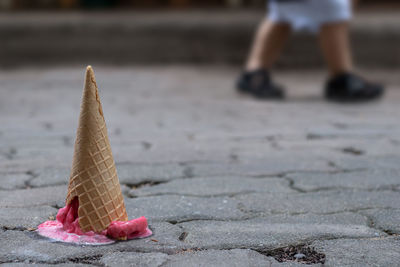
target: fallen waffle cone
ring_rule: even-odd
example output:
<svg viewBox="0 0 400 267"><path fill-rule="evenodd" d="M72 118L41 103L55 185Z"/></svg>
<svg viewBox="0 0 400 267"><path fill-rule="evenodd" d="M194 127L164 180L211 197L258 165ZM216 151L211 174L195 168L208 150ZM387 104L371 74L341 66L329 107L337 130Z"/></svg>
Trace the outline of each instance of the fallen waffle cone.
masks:
<svg viewBox="0 0 400 267"><path fill-rule="evenodd" d="M67 206L76 196L79 201L78 215L80 228L84 232L93 231L100 232L106 229L112 221L127 221L128 219L120 186L108 136L97 86L92 68L89 65L86 70L85 82L80 114L79 123L74 149L74 154L66 202Z"/></svg>

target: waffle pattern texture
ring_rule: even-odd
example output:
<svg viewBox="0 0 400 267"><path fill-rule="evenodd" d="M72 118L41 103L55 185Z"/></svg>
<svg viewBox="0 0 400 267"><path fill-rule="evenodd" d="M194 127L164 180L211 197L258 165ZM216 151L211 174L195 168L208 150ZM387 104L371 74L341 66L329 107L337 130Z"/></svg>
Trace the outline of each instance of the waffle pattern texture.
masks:
<svg viewBox="0 0 400 267"><path fill-rule="evenodd" d="M74 149L74 153L66 203L68 205L73 198L78 197L79 203L78 215L80 228L83 232L91 231L100 232L106 229L112 221L127 221L128 219L114 161L108 136L97 86L92 68L89 66L86 71L86 75L78 128Z"/></svg>

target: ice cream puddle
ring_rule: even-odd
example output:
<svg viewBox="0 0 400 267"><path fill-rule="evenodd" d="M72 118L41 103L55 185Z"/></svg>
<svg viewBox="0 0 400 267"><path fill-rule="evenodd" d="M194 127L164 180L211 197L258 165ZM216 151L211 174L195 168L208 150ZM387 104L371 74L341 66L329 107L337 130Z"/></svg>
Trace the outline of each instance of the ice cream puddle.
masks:
<svg viewBox="0 0 400 267"><path fill-rule="evenodd" d="M59 210L55 221L47 221L39 225L37 232L41 235L59 241L80 244L100 245L113 243L117 240L123 240L148 237L152 234L145 217L142 217L129 221L112 153L96 81L93 70L89 65L86 70L86 74L82 100L71 171L66 199L66 206Z"/></svg>
<svg viewBox="0 0 400 267"><path fill-rule="evenodd" d="M139 218L128 221L113 221L106 230L97 233L93 231L83 232L80 227L79 224L78 212L79 204L78 198L74 198L68 205L58 211L55 221L47 221L39 225L37 230L40 235L47 237L56 241L79 244L80 245L104 245L113 243L117 240L120 240L142 238L152 235L152 231L148 227L147 219L143 216Z"/></svg>

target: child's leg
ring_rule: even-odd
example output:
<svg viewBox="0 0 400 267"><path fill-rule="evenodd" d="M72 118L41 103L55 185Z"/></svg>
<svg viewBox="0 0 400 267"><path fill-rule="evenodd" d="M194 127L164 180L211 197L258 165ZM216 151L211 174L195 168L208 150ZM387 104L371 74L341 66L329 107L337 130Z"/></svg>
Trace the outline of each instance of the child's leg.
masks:
<svg viewBox="0 0 400 267"><path fill-rule="evenodd" d="M245 67L246 71L251 71L263 68L265 69L269 69L279 56L284 44L288 37L290 33L290 25L285 23L281 23L273 22L267 19L264 19L259 26Z"/></svg>
<svg viewBox="0 0 400 267"><path fill-rule="evenodd" d="M281 87L273 83L270 77L268 70L278 57L283 46L290 32L290 26L287 24L273 22L267 19L262 21L258 29L245 67L245 71L240 75L236 85L238 90L243 93L249 93L258 98L280 99L284 97L284 92Z"/></svg>
<svg viewBox="0 0 400 267"><path fill-rule="evenodd" d="M339 23L324 24L321 28L319 38L321 47L330 72L331 77L327 82L325 89L325 94L328 99L336 101L362 101L374 99L379 97L384 93L384 88L382 85L370 82L357 75L353 74L353 66L349 38L348 23L344 22Z"/></svg>
<svg viewBox="0 0 400 267"><path fill-rule="evenodd" d="M337 75L338 74L352 71L353 67L351 51L349 39L349 27L347 22L340 22L336 23L331 23L323 25L320 30L319 36L319 40L321 48L331 76Z"/></svg>

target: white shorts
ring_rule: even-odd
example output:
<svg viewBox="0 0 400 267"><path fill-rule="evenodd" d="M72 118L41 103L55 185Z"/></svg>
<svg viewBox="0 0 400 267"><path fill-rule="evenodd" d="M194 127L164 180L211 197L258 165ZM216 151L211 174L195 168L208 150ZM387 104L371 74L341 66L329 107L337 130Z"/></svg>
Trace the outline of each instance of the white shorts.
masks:
<svg viewBox="0 0 400 267"><path fill-rule="evenodd" d="M268 18L275 22L283 22L291 24L292 28L295 30L308 30L312 32L317 32L322 24L334 22L347 21L351 19L352 15L351 0L269 0L269 11Z"/></svg>

